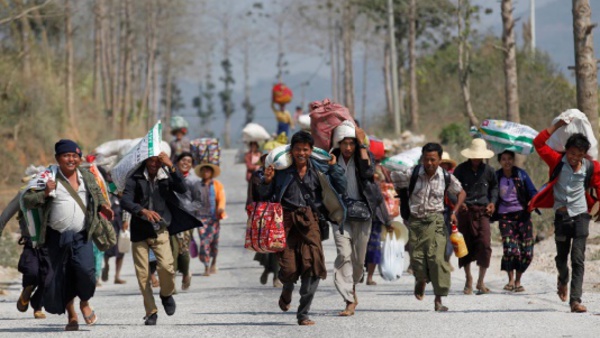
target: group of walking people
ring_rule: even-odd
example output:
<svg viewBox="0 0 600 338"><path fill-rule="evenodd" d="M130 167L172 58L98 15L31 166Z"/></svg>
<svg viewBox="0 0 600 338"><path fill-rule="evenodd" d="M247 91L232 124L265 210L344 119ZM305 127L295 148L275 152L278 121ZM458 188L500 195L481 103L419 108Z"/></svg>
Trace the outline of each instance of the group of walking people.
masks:
<svg viewBox="0 0 600 338"><path fill-rule="evenodd" d="M561 120L539 134L533 142L537 152L549 167L550 181L539 193L526 172L515 165L515 152L507 151L496 154L501 169L494 170L487 160L495 156L483 139L475 139L461 153L467 160L457 166L444 152L440 144L428 143L422 147L420 165L388 173L380 167L365 143L365 132L358 127L333 130L333 147L328 162L313 158L314 140L310 132L300 131L292 136L290 145L291 165L281 171L265 164L265 155L255 147L247 155L248 203L262 201L281 203L287 244L283 251L254 257L265 269L259 280L264 285L272 272L274 286L283 288L277 304L283 312L291 308L295 284L300 282L297 320L299 325L315 325L308 315L320 281L328 277L322 241L332 236L337 253L334 263L334 284L344 304L339 316L354 316L359 304L357 286L365 280L372 286L374 266L378 261L378 246L380 231L395 231L392 220L396 210L389 210L377 180L389 181L406 199L410 214L405 220L409 230L410 267L415 278L414 296L422 301L428 282L434 287L434 311L448 311L442 300L449 292L451 286L448 239L452 225L456 225L465 238L469 254L459 259L459 267L465 270L464 294L485 294L491 292L484 281L492 253L490 222L497 219L502 237L503 255L500 268L507 273L506 291L523 292L522 277L533 258L533 229L530 213L539 208L552 208L555 212L556 265L558 270L557 293L562 301L568 301L572 312L586 312L582 300L585 242L589 232L589 211L593 202L588 189L600 190L600 164L586 156L591 144L583 134L572 135L566 143L564 155L545 145L550 136L567 123ZM41 219L39 232L34 236L21 221L23 252L21 261L19 270L23 273L23 290L16 306L25 312L30 302L38 317L43 306L50 313L68 313L66 330L78 330L79 322L74 300L77 296L85 324L92 325L99 319L90 303L97 281L92 242L93 235L102 220L115 218L115 205L128 212L135 272L143 298L146 325L156 325L159 311L152 292L153 256L160 286L160 300L167 316L175 313L175 271L183 273L182 290L191 285L190 251L195 242L192 230L199 228L199 256L207 276L216 273L220 223L226 216L224 187L218 180L221 167L208 163L194 163L193 155L183 148L170 155L165 152L147 159L127 179L122 196L111 196L113 208L104 196L93 174L81 167L81 148L72 140L61 140L55 144L56 164L49 169L56 174L39 188L22 190L19 198L26 209L39 211ZM0 218L2 227L12 215L8 207ZM479 266L479 276L475 282L471 269L473 261ZM572 279L567 267L571 255ZM122 262L117 254L117 272ZM107 264L102 274L109 274ZM118 273L114 282L121 282Z"/></svg>
<svg viewBox="0 0 600 338"><path fill-rule="evenodd" d="M521 277L533 260L534 240L531 213L543 208L552 208L555 212L556 263L558 271L557 293L562 301L568 301L572 312L587 312L581 300L584 265L585 241L587 237L592 203L588 189L600 189L600 164L586 156L591 144L583 134L572 135L566 143L564 154L551 149L546 143L551 134L567 123L560 121L538 135L534 142L537 152L549 167L550 181L539 193L526 171L516 166L516 153L509 150L494 155L483 139L473 139L469 147L460 152L467 160L457 166L437 143L428 143L422 149L420 164L412 168L385 173L378 169L375 160L364 144L365 134L358 126L351 134L333 134L334 147L328 164L310 157L315 143L309 132L301 131L293 135L290 147L293 164L283 171L264 166L250 175L249 201L268 201L282 203L288 245L283 252L268 255L277 256L279 275L283 288L278 303L282 311L289 311L295 282L300 281L300 304L297 311L298 325L314 325L308 314L320 279L325 279L327 274L321 241L325 230L320 224L324 219L330 222L337 253L334 263L334 284L346 306L339 316L353 316L358 304L357 285L365 279L365 261L368 257L367 284L373 285L373 256L378 256L380 230L393 231L392 218L384 203L377 179L390 179L398 191L405 189L411 216L404 220L409 229L410 268L415 278L414 296L419 300L423 300L427 282L433 285L435 311L449 311L441 300L449 293L452 267L449 260L452 251L449 239L452 225L456 225L465 238L469 254L459 259L459 268L464 268L466 280L463 290L465 295L490 293L485 281L492 254L490 222L497 221L502 239L503 254L500 267L507 275L506 291L525 292ZM500 167L495 171L488 161L496 155ZM473 278L471 262L479 267L478 279ZM569 254L573 271L572 279L567 266ZM338 210L344 211L340 220Z"/></svg>

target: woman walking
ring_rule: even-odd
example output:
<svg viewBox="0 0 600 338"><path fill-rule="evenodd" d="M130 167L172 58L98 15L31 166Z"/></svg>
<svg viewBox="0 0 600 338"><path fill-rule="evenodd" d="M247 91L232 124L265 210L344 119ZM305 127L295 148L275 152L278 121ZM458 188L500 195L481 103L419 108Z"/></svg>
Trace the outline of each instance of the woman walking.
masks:
<svg viewBox="0 0 600 338"><path fill-rule="evenodd" d="M201 189L201 180L191 170L193 167L193 155L189 152L183 152L177 157L176 162L177 167L184 177L184 182L187 188L186 192L182 194L176 192L182 207L192 215L199 217ZM179 271L183 274L182 285L182 290L186 290L190 288L192 276L189 269L190 261L190 254L189 249L192 236L192 230L179 233L170 237L170 241L174 260L174 270Z"/></svg>
<svg viewBox="0 0 600 338"><path fill-rule="evenodd" d="M494 218L498 219L503 245L503 255L500 269L507 272L509 281L503 288L508 291L523 292L524 288L521 284L521 278L531 262L533 257L534 242L531 215L527 209L528 202L538 192L528 175L524 170L514 165L515 153L511 151L505 151L497 155L502 168L496 172L499 187L499 197L496 209L498 214Z"/></svg>
<svg viewBox="0 0 600 338"><path fill-rule="evenodd" d="M226 199L223 184L214 178L220 176L220 168L216 165L208 163L204 163L197 166L195 169L196 174L202 179L201 188L201 199L199 215L204 227L199 229L200 242L199 259L205 266L204 276L208 276L217 272L217 268L216 264L217 260L220 229L220 221L226 217L225 210Z"/></svg>

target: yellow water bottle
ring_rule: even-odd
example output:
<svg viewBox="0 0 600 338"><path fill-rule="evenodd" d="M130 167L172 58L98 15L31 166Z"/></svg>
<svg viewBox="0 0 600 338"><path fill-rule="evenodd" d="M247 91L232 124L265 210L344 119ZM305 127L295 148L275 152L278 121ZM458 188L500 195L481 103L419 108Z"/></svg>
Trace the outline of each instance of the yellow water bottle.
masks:
<svg viewBox="0 0 600 338"><path fill-rule="evenodd" d="M452 233L450 236L450 240L453 246L454 250L454 252L457 258L461 258L467 255L468 254L468 250L465 242L464 237L458 230L456 225L452 223Z"/></svg>

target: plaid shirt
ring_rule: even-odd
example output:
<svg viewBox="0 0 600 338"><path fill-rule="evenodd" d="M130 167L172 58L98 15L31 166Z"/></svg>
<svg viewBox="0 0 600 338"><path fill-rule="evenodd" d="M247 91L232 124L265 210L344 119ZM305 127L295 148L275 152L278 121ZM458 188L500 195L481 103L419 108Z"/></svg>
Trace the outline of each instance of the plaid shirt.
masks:
<svg viewBox="0 0 600 338"><path fill-rule="evenodd" d="M409 204L412 216L418 218L423 218L432 213L440 213L444 211L444 199L445 183L443 169L439 167L434 175L430 179L427 175L423 167L420 167L418 176L413 193L410 197ZM413 168L392 172L391 177L396 189L408 188L412 174ZM462 190L462 186L456 177L450 175L451 181L448 188L448 194L458 195Z"/></svg>

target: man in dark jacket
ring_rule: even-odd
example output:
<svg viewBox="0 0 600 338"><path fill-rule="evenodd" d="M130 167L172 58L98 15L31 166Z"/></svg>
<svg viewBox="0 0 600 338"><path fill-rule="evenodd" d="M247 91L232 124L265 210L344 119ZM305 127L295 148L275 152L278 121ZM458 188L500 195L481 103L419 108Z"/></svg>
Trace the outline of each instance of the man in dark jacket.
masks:
<svg viewBox="0 0 600 338"><path fill-rule="evenodd" d="M169 230L166 228L176 226L176 214L179 210L170 205L176 198L174 192L182 194L186 192L186 186L182 175L166 153L162 152L157 156L148 158L142 166L127 179L121 202L123 209L131 213L132 218L130 227L131 231L132 251L138 283L143 296L146 313L145 325L156 325L157 317L157 309L151 288L149 266L149 249L152 249L157 259L160 288L160 297L165 311L169 316L174 314L176 309L175 301L172 296L175 290L175 276L172 252L169 239Z"/></svg>
<svg viewBox="0 0 600 338"><path fill-rule="evenodd" d="M314 321L309 319L308 313L319 283L319 279L325 279L327 274L321 241L321 234L319 224L319 214L325 215L343 222L343 202L338 198L338 192L345 191L346 183L342 170L336 163L334 156L327 164L311 158L314 140L309 133L301 131L294 134L291 140L291 152L294 163L289 168L275 172L274 167L270 164L265 170L263 186L259 187L261 199L282 203L283 211L283 221L286 233L286 241L287 247L281 252L277 253L280 267L279 276L283 286L283 290L279 300L279 307L284 311L289 311L294 285L300 278L301 282L300 293L300 305L297 312L298 325L315 325ZM335 194L336 211L326 206L325 197ZM339 218L333 214L339 214Z"/></svg>
<svg viewBox="0 0 600 338"><path fill-rule="evenodd" d="M483 162L483 159L488 159L494 156L493 151L487 149L487 145L484 139L473 139L469 148L463 150L460 154L469 159L457 167L453 174L461 183L467 195L461 210L458 215L458 229L464 236L468 251L468 255L459 259L459 267L465 267L466 282L463 292L471 295L473 291L473 279L470 268L471 262L475 261L479 267L479 276L476 286L479 295L491 292L484 283L485 274L490 263L492 249L491 244L490 217L494 214L495 206L498 196L498 186L495 172L492 167Z"/></svg>
<svg viewBox="0 0 600 338"><path fill-rule="evenodd" d="M343 316L353 316L358 303L355 288L363 277L365 259L372 221L375 217L379 222L389 228L391 222L379 185L374 181L375 163L373 156L364 144L365 134L363 130L344 123L334 130L333 138L336 149L332 152L337 158L338 164L344 169L348 187L345 191L345 202L348 210L346 220L342 225L334 225L334 238L337 251L337 255L334 265L335 278L334 283L336 287L346 304L346 308L338 315Z"/></svg>

